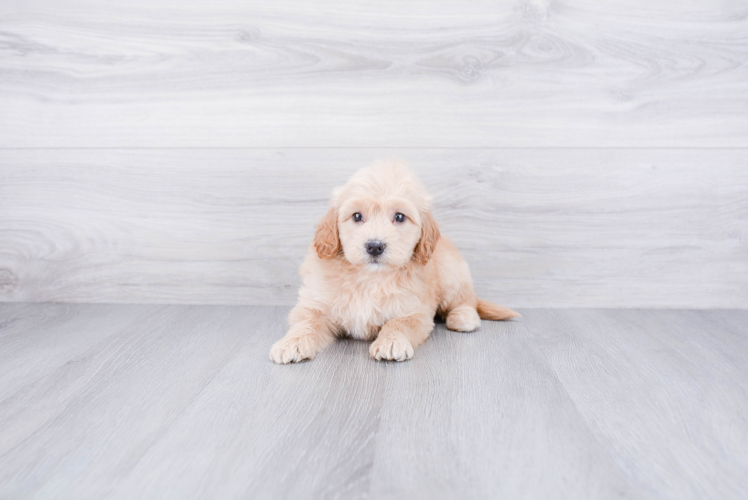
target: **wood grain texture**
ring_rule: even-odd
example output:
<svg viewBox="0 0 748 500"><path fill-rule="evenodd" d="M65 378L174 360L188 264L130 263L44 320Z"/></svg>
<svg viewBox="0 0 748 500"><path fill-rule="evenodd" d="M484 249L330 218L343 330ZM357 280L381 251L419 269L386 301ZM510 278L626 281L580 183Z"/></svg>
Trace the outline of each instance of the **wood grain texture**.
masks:
<svg viewBox="0 0 748 500"><path fill-rule="evenodd" d="M748 311L624 310L524 310L522 320L486 323L474 334L447 332L441 324L410 362L380 363L369 360L366 342L340 341L311 362L288 366L273 365L266 356L271 345L284 331L285 307L0 304L0 380L17 380L0 397L0 495L4 498L278 498L524 498L741 499L748 493L748 401L742 388L747 381Z"/></svg>
<svg viewBox="0 0 748 500"><path fill-rule="evenodd" d="M748 139L748 9L743 1L515 0L477 2L376 0L344 4L331 0L277 4L242 0L159 2L140 0L116 3L92 0L4 0L0 6L0 147L482 147L527 146L744 147Z"/></svg>
<svg viewBox="0 0 748 500"><path fill-rule="evenodd" d="M748 217L748 150L618 150L592 149L428 150L289 149L281 150L9 150L0 157L0 301L256 304L293 304L299 283L298 268L333 187L342 184L353 171L379 157L398 156L410 161L434 196L436 218L470 263L479 296L518 307L748 307L748 249L745 230Z"/></svg>
<svg viewBox="0 0 748 500"><path fill-rule="evenodd" d="M745 410L748 398L745 392L742 368L748 355L748 316L721 311L705 314L698 311L639 311L634 314L616 311L594 311L561 315L543 312L528 319L527 329L536 330L553 321L554 331L538 339L537 346L551 365L576 407L601 445L618 450L616 462L633 476L640 487L656 483L672 498L737 498L748 494L748 480L730 481L735 473L743 477L748 469L748 428ZM673 450L683 457L712 457L695 463L688 460L672 462ZM682 476L696 473L701 480L697 483L683 483ZM648 456L648 464L641 460L642 455Z"/></svg>

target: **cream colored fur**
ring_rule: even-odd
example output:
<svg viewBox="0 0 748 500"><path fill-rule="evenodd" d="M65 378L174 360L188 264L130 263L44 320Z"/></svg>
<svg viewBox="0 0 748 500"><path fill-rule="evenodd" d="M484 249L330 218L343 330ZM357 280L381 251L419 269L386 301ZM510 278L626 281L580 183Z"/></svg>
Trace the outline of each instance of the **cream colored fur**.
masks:
<svg viewBox="0 0 748 500"><path fill-rule="evenodd" d="M302 283L297 304L289 315L289 331L270 351L270 358L277 363L296 362L311 358L341 335L371 341L370 354L374 359L403 361L412 358L415 348L426 340L433 328L435 314L445 318L447 329L465 332L473 331L480 327L480 318L501 320L519 316L513 310L478 299L475 295L468 266L451 242L440 233L431 211L431 199L419 181L403 162L385 160L356 173L346 185L335 190L328 211L318 225L313 243L301 269ZM372 239L386 244L385 252L376 259L367 254L365 244ZM399 223L395 216L399 212L406 217ZM362 214L362 221L354 221L354 213Z"/></svg>

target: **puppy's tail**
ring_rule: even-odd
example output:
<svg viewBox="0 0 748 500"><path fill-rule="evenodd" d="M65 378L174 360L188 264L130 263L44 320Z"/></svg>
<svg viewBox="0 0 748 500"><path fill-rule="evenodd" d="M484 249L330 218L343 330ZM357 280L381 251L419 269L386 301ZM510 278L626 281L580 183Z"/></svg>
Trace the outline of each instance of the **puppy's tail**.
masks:
<svg viewBox="0 0 748 500"><path fill-rule="evenodd" d="M506 320L520 316L520 314L506 307L482 300L478 298L477 311L481 319L492 320Z"/></svg>

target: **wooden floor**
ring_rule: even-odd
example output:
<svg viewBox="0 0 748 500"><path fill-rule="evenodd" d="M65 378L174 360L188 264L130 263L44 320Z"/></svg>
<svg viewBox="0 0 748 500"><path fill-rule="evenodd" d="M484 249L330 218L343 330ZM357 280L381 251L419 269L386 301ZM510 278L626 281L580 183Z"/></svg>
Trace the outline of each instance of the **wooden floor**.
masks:
<svg viewBox="0 0 748 500"><path fill-rule="evenodd" d="M748 311L628 310L524 310L522 319L505 323L484 322L482 330L472 334L448 333L441 324L410 362L398 364L372 362L364 342L342 341L310 362L289 366L272 365L267 356L270 345L284 333L285 307L2 304L0 308L0 498L421 498L745 498L748 493L748 364Z"/></svg>

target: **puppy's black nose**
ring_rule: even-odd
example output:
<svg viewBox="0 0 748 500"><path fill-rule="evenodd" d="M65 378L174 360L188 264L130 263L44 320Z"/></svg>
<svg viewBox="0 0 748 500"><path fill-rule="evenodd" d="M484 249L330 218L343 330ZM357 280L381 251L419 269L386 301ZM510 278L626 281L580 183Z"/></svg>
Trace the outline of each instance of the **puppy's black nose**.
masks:
<svg viewBox="0 0 748 500"><path fill-rule="evenodd" d="M376 240L369 240L365 245L367 253L372 256L377 256L381 255L384 251L386 246L383 242Z"/></svg>

